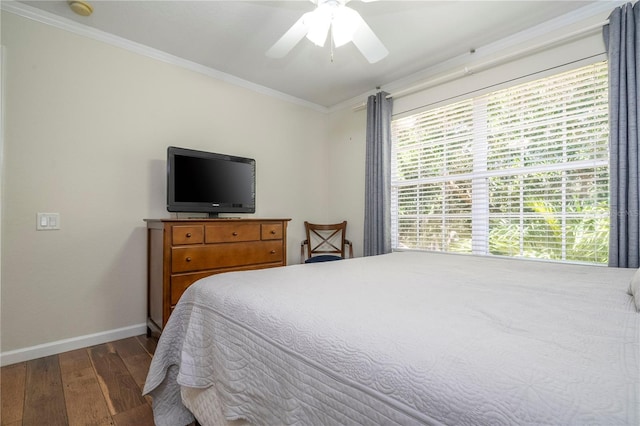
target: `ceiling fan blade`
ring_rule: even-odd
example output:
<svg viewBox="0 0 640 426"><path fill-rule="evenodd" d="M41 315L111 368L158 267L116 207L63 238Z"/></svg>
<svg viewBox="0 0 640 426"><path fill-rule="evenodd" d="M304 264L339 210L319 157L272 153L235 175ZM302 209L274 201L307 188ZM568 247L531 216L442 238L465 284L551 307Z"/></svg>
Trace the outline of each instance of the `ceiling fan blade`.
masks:
<svg viewBox="0 0 640 426"><path fill-rule="evenodd" d="M362 17L357 13L357 17L359 24L353 36L353 42L356 46L370 63L375 63L387 56L389 52L380 40L366 23Z"/></svg>
<svg viewBox="0 0 640 426"><path fill-rule="evenodd" d="M304 14L266 53L267 57L278 58L282 58L292 49L307 33L309 28L305 22L310 12Z"/></svg>

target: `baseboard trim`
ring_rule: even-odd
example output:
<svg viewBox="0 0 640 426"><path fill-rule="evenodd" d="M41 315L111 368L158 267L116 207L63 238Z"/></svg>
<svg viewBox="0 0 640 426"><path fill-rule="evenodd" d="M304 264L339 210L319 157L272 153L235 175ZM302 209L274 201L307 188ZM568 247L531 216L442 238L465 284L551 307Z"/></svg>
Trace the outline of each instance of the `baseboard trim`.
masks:
<svg viewBox="0 0 640 426"><path fill-rule="evenodd" d="M68 351L101 344L134 336L146 333L147 326L143 323L127 327L120 328L98 333L71 338L20 349L0 353L0 366L4 366L61 353Z"/></svg>

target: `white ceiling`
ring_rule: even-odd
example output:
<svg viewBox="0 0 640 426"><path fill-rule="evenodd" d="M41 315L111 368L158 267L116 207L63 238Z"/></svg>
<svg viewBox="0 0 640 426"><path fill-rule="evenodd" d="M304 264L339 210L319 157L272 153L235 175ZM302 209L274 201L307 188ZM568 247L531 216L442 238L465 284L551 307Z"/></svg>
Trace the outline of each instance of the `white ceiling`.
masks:
<svg viewBox="0 0 640 426"><path fill-rule="evenodd" d="M276 1L90 1L95 11L89 18L76 15L69 8L66 1L23 1L19 2L73 21L153 48L259 85L323 107L330 107L372 91L376 87L398 81L441 62L464 54L471 49L487 45L593 3L589 1L389 1L364 2L354 0L348 5L357 10L390 51L386 59L370 65L351 43L335 50L332 62L329 47L319 48L305 38L283 59L266 58L265 53L303 13L316 7L309 0Z"/></svg>

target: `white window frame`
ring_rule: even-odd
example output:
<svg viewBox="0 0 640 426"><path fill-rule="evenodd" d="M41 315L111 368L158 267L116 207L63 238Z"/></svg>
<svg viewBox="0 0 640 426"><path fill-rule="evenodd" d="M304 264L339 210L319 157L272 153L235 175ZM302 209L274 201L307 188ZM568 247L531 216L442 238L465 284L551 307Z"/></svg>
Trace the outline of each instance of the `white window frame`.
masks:
<svg viewBox="0 0 640 426"><path fill-rule="evenodd" d="M430 182L435 183L449 179L461 180L468 179L472 181L472 196L471 217L472 225L471 236L472 254L491 255L489 248L489 228L490 218L500 216L489 214L489 178L496 176L506 176L519 175L523 176L527 173L553 171L573 170L579 168L594 168L608 167L608 156L582 161L574 161L536 167L524 167L493 171L487 170L487 132L480 128L487 125L486 114L486 100L489 95L482 95L472 99L473 105L474 128L473 135L473 173L450 176L444 176L408 181L399 180L395 173L397 166L397 148L395 139L392 145L392 246L394 250L402 249L399 237L398 200L398 190L404 186ZM563 229L562 258L557 260L566 261L566 226L567 212L563 210L561 217ZM519 213L521 223L525 219L522 206ZM563 183L562 197L566 197L565 183ZM521 237L521 247L518 256L523 254L523 243ZM406 115L399 119L394 119L394 124L399 120L407 119ZM564 198L562 204L564 210L566 204ZM563 149L567 150L565 141Z"/></svg>

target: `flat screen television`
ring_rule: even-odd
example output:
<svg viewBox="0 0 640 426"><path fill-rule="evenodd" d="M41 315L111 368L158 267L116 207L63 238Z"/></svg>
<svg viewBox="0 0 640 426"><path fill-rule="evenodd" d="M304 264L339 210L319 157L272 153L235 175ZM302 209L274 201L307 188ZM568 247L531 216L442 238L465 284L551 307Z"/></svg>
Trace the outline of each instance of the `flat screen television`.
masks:
<svg viewBox="0 0 640 426"><path fill-rule="evenodd" d="M171 212L208 213L210 217L217 217L219 213L255 213L255 190L256 164L254 159L176 147L168 147L167 154L167 210Z"/></svg>

